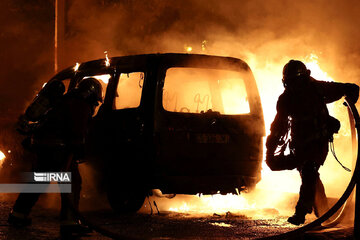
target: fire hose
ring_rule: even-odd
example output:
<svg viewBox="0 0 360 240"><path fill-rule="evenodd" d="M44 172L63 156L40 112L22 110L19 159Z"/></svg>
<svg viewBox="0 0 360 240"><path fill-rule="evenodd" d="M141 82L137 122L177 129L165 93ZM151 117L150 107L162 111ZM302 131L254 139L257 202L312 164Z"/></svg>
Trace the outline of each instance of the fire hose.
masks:
<svg viewBox="0 0 360 240"><path fill-rule="evenodd" d="M325 213L320 217L308 224L294 230L284 233L267 237L259 238L263 240L274 239L288 239L294 237L298 237L308 231L320 226L324 228L329 227L333 227L339 223L345 211L347 200L351 200L353 190L357 182L359 182L360 161L359 160L360 156L357 152L356 160L356 164L350 181L343 194L335 204ZM101 234L101 235L115 239L139 239L137 238L126 236L108 230L98 225L93 223L85 218L80 212L75 209L69 201L70 208L79 219L82 223L88 226L93 230ZM360 139L360 119L359 114L355 106L351 101L345 100L344 105L347 106L348 111L350 120L351 133L352 137L352 144L354 148L356 141L355 131L357 134L357 138ZM338 215L329 223L321 225L323 223L335 214L342 207L343 207ZM357 143L357 149L360 150L360 141L358 140Z"/></svg>
<svg viewBox="0 0 360 240"><path fill-rule="evenodd" d="M357 153L355 169L354 169L352 177L348 185L343 194L335 204L325 213L320 217L312 222L308 224L296 229L282 234L261 238L259 238L263 240L274 239L289 239L293 237L297 237L302 234L319 226L335 214L347 201L352 195L353 190L355 186L359 182L360 160L359 162L360 155ZM345 99L344 105L348 107L349 117L351 116L350 121L352 137L352 145L354 146L356 141L355 128L357 133L357 148L359 152L360 146L360 129L359 131L360 123L360 119L358 111L353 103ZM331 222L322 226L325 228L335 226L339 222L344 211L345 206L336 218ZM357 224L355 219L354 230L357 226L356 225ZM356 219L356 212L355 217Z"/></svg>

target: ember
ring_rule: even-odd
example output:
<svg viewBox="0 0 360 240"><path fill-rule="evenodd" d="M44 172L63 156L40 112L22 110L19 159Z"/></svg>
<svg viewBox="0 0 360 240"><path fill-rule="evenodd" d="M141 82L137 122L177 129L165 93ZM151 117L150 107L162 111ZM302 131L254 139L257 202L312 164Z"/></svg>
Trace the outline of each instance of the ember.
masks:
<svg viewBox="0 0 360 240"><path fill-rule="evenodd" d="M187 53L188 53L192 52L193 48L190 46L186 46L185 44L184 48Z"/></svg>
<svg viewBox="0 0 360 240"><path fill-rule="evenodd" d="M213 223L209 223L212 225L222 227L233 227L233 225L222 222L215 222Z"/></svg>

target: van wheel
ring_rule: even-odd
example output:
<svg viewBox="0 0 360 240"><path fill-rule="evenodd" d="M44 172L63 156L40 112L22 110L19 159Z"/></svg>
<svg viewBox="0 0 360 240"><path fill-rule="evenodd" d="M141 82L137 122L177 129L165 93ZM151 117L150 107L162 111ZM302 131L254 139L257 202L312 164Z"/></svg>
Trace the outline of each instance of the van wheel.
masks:
<svg viewBox="0 0 360 240"><path fill-rule="evenodd" d="M128 190L121 189L117 188L112 188L107 191L107 195L109 203L112 209L117 213L123 214L134 213L138 211L142 206L146 197L146 193L143 191L138 189Z"/></svg>

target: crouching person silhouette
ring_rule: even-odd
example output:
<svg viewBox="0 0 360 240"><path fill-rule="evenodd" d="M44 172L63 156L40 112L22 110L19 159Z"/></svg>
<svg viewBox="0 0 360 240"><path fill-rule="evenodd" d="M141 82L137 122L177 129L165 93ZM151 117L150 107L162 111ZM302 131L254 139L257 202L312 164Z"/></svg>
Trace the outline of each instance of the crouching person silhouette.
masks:
<svg viewBox="0 0 360 240"><path fill-rule="evenodd" d="M91 118L96 108L102 100L102 86L96 79L92 78L82 80L79 84L78 87L62 96L55 106L48 111L43 124L33 131L31 138L32 149L35 151L37 158L33 171L38 172L59 172L64 171L72 173L72 193L61 193L61 209L60 218L61 222L60 229L61 234L85 234L90 232L90 229L79 221L72 210L78 210L81 186L81 178L76 160L83 157L84 151L85 138ZM22 227L31 224L31 220L28 216L32 208L38 200L40 193L20 193L9 216L8 222L12 225Z"/></svg>

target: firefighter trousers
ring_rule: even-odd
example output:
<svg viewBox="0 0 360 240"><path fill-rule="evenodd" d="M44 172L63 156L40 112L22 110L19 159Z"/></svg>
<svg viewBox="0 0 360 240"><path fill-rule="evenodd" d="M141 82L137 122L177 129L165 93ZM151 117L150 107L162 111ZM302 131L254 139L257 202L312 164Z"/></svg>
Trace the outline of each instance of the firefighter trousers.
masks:
<svg viewBox="0 0 360 240"><path fill-rule="evenodd" d="M302 182L300 189L299 198L296 207L296 213L301 215L305 215L312 212L314 210L316 216L318 217L327 211L328 207L328 203L324 187L321 180L318 172L319 168L319 165L312 161L307 161L299 170Z"/></svg>
<svg viewBox="0 0 360 240"><path fill-rule="evenodd" d="M72 153L64 149L49 148L45 148L37 151L37 161L34 166L33 169L34 172L59 172L64 171L71 172L71 181L72 193L61 193L61 208L60 217L61 221L65 224L70 223L76 221L76 217L71 208L78 210L81 187L81 178L78 167L77 163L71 159ZM27 217L30 213L32 208L38 200L41 193L20 193L13 207L13 211L17 213L23 214ZM70 203L73 206L69 206Z"/></svg>

